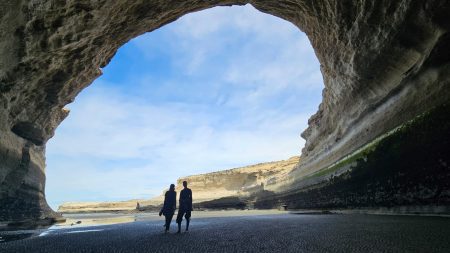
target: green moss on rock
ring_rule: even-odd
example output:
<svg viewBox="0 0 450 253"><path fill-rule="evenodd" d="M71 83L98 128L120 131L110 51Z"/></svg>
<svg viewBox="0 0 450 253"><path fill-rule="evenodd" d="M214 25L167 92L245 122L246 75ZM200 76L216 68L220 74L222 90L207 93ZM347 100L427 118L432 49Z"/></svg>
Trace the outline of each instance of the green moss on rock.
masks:
<svg viewBox="0 0 450 253"><path fill-rule="evenodd" d="M308 178L324 176L335 172L347 165L352 165L349 170L307 189L300 189L279 196L279 201L285 203L291 208L343 208L366 207L378 207L438 205L450 206L450 105L444 104L427 112L381 136L349 156L330 166L313 174ZM266 201L265 206L271 205Z"/></svg>

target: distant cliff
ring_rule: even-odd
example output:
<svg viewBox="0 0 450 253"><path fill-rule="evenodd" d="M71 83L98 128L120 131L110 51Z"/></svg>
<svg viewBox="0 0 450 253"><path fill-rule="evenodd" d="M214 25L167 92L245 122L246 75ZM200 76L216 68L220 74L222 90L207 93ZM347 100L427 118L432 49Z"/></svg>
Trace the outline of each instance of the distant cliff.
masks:
<svg viewBox="0 0 450 253"><path fill-rule="evenodd" d="M92 212L104 212L127 211L133 211L137 210L138 202L140 207L145 205L148 206L152 205L156 207L159 203L148 200L140 199L134 199L132 200L121 201L115 202L70 202L64 203L58 207L58 212L67 213Z"/></svg>
<svg viewBox="0 0 450 253"><path fill-rule="evenodd" d="M183 178L177 179L177 187L181 189L182 181L187 180L189 188L193 190L195 202L200 202L223 198L233 196L238 196L245 197L257 192L264 190L276 191L280 184L299 162L299 157L295 156L287 160L263 163L227 170L204 174L190 176Z"/></svg>
<svg viewBox="0 0 450 253"><path fill-rule="evenodd" d="M278 161L263 163L221 171L184 177L177 180L177 191L179 192L182 187L182 182L186 180L193 192L193 199L194 203L205 203L206 207L227 207L231 205L235 205L239 199L248 197L256 193L263 191L275 191L281 182L285 181L286 177L294 168L299 162L299 157L295 156L287 160ZM140 199L116 202L73 202L61 204L58 209L59 212L96 212L119 211L131 211L137 209L137 202L141 209L153 209L163 203L163 195L147 200ZM208 203L214 203L214 206L212 206Z"/></svg>

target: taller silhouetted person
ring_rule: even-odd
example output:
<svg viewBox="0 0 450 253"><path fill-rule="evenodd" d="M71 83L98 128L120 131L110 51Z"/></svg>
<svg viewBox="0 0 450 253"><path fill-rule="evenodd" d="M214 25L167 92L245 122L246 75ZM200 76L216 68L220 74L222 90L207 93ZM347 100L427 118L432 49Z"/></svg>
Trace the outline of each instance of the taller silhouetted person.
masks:
<svg viewBox="0 0 450 253"><path fill-rule="evenodd" d="M186 222L186 232L187 230L188 232L191 215L192 207L192 193L191 189L187 188L187 181L183 181L183 185L184 189L180 191L179 204L179 209L176 221L178 224L178 233L182 232L181 231L181 225L183 217L184 216L185 216Z"/></svg>
<svg viewBox="0 0 450 253"><path fill-rule="evenodd" d="M170 226L176 207L176 196L175 185L171 184L169 189L170 190L165 193L165 197L163 207L160 212L159 215L160 216L163 214L165 217L165 230L166 234L169 230Z"/></svg>

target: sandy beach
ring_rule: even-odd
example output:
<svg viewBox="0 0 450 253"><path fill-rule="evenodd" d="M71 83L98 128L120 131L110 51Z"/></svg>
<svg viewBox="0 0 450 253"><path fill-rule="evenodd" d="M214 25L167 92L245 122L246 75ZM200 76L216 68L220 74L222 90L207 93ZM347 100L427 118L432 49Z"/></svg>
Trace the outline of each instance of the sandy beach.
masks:
<svg viewBox="0 0 450 253"><path fill-rule="evenodd" d="M361 215L317 214L291 214L273 211L254 212L250 211L222 211L224 212L194 213L189 233L176 234L176 224L172 223L170 234L163 234L163 219L153 214L144 215L132 222L108 225L99 225L89 226L82 223L74 226L66 225L38 231L36 235L23 239L0 243L0 252L122 252L450 252L450 219L442 217ZM100 220L100 216L115 216L111 214L97 214L96 220ZM3 233L3 241L7 237Z"/></svg>

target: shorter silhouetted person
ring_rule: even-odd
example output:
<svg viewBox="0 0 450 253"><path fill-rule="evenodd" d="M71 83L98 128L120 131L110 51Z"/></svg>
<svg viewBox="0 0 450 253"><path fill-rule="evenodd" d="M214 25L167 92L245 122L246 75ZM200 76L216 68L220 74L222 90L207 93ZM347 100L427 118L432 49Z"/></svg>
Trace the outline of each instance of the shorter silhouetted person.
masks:
<svg viewBox="0 0 450 253"><path fill-rule="evenodd" d="M183 184L184 188L180 193L179 202L179 208L177 217L176 221L178 224L178 233L182 232L181 231L181 224L184 216L186 220L186 232L187 230L188 232L191 215L192 207L192 193L191 189L187 188L187 182L183 180Z"/></svg>
<svg viewBox="0 0 450 253"><path fill-rule="evenodd" d="M159 216L164 215L165 217L165 230L166 234L169 230L170 226L176 207L176 196L175 185L171 183L169 191L166 192L165 195L163 207L159 213Z"/></svg>

